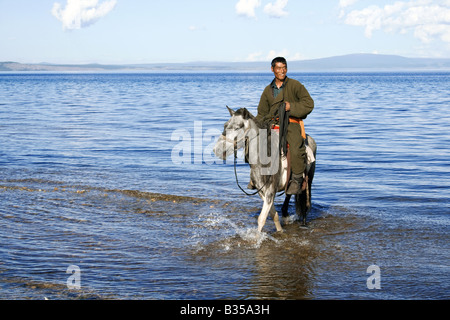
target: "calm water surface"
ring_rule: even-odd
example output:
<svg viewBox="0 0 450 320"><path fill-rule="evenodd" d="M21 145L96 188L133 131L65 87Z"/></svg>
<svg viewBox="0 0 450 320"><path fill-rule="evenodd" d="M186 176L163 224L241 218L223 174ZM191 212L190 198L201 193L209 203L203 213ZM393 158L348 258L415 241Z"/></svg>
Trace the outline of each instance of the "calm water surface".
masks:
<svg viewBox="0 0 450 320"><path fill-rule="evenodd" d="M450 267L449 239L450 223L450 132L447 127L450 122L450 73L339 73L289 74L306 85L317 106L306 121L306 129L316 140L318 147L316 175L313 186L313 208L308 218L309 228L301 228L293 215L284 225L285 232L277 235L272 221L268 221L262 235L256 233L256 220L262 204L259 198L245 196L236 186L232 162L211 161L211 147L229 116L225 107L246 107L255 114L261 92L272 79L269 74L0 74L0 298L6 299L449 299ZM380 270L380 289L368 289L367 280L371 275L366 268L376 264ZM238 164L239 179L244 186L248 182L249 168L241 160ZM67 270L69 266L79 266L79 283ZM174 152L180 145L189 149L189 155ZM69 289L68 284L80 283L80 289ZM284 197L278 197L276 205L279 210ZM184 163L176 162L183 155Z"/></svg>

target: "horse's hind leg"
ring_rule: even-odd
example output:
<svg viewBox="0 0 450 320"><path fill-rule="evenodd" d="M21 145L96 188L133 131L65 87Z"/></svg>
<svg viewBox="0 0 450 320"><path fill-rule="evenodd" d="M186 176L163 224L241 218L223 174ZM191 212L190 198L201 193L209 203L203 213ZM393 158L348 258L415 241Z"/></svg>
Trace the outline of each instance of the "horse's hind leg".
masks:
<svg viewBox="0 0 450 320"><path fill-rule="evenodd" d="M292 195L286 195L281 211L282 211L282 215L283 217L287 217L288 215L288 209L289 203L291 196Z"/></svg>
<svg viewBox="0 0 450 320"><path fill-rule="evenodd" d="M300 219L301 223L302 226L306 226L307 207L307 203L306 192L302 192L301 194L297 194L295 197L296 205L296 212Z"/></svg>

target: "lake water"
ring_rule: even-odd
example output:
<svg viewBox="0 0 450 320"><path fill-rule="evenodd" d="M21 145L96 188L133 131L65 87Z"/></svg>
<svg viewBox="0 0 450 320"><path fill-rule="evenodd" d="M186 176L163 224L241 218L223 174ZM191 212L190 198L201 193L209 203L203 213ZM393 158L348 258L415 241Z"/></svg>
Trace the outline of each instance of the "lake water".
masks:
<svg viewBox="0 0 450 320"><path fill-rule="evenodd" d="M291 219L283 225L284 233L277 234L272 220L268 220L262 234L256 232L257 219L262 203L258 196L247 197L236 186L232 161L222 162L211 157L211 146L229 117L226 105L235 109L246 106L254 115L262 91L274 75L237 73L213 74L14 74L2 73L0 79L0 299L450 299L450 267L449 237L450 225L450 73L292 73L288 75L304 83L315 101L315 109L305 121L307 131L318 144L316 173L312 191L312 209L308 217L308 229L302 228L295 218L293 200L290 207ZM237 169L240 183L246 186L250 169L240 158ZM284 197L275 199L278 211ZM177 151L182 146L191 153Z"/></svg>

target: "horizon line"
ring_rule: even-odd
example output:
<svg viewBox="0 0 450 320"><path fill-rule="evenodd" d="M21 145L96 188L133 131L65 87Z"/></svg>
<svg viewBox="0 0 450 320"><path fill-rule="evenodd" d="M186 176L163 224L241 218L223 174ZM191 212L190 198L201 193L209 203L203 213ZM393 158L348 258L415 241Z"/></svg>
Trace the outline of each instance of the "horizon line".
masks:
<svg viewBox="0 0 450 320"><path fill-rule="evenodd" d="M156 62L84 62L50 62L46 61L38 62L25 62L17 60L2 60L0 63L13 63L33 65L42 65L65 66L69 65L78 66L89 65L116 66L149 65L153 65L168 64L172 65L179 64L208 63L240 64L243 63L268 63L270 66L270 60L257 60L253 61L239 60L232 61L222 60L198 60L184 61L172 62L168 61ZM316 58L299 59L291 60L286 60L289 62L302 62L326 59L333 58L355 56L368 56L391 57L420 60L430 59L435 60L450 60L450 57L411 57L393 54L371 53L349 53L351 54L346 54Z"/></svg>

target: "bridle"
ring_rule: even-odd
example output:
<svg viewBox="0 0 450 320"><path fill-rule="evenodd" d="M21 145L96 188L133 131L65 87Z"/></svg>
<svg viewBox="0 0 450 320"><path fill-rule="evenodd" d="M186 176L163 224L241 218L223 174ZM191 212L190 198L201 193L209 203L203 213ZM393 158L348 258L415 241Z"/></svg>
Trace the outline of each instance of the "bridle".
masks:
<svg viewBox="0 0 450 320"><path fill-rule="evenodd" d="M221 133L224 140L228 142L233 144L234 160L234 168L235 178L237 185L242 192L248 196L252 196L257 194L266 186L269 181L269 179L257 190L253 193L249 193L241 187L238 180L236 166L237 168L237 147L238 143L242 141L243 140L248 139L247 142L248 143L259 135L256 135L250 139L249 140L246 134L250 129L251 128L246 128L248 129L244 130L244 134L242 138L238 140L237 136L233 139L228 138L225 134Z"/></svg>
<svg viewBox="0 0 450 320"><path fill-rule="evenodd" d="M237 148L238 143L242 141L247 138L247 132L251 130L250 126L249 128L245 129L244 132L243 136L242 138L238 140L237 137L237 135L235 138L231 139L226 136L226 130L224 130L221 136L224 140L228 142L233 144L234 146L234 150L238 149ZM236 151L235 152L236 154Z"/></svg>

